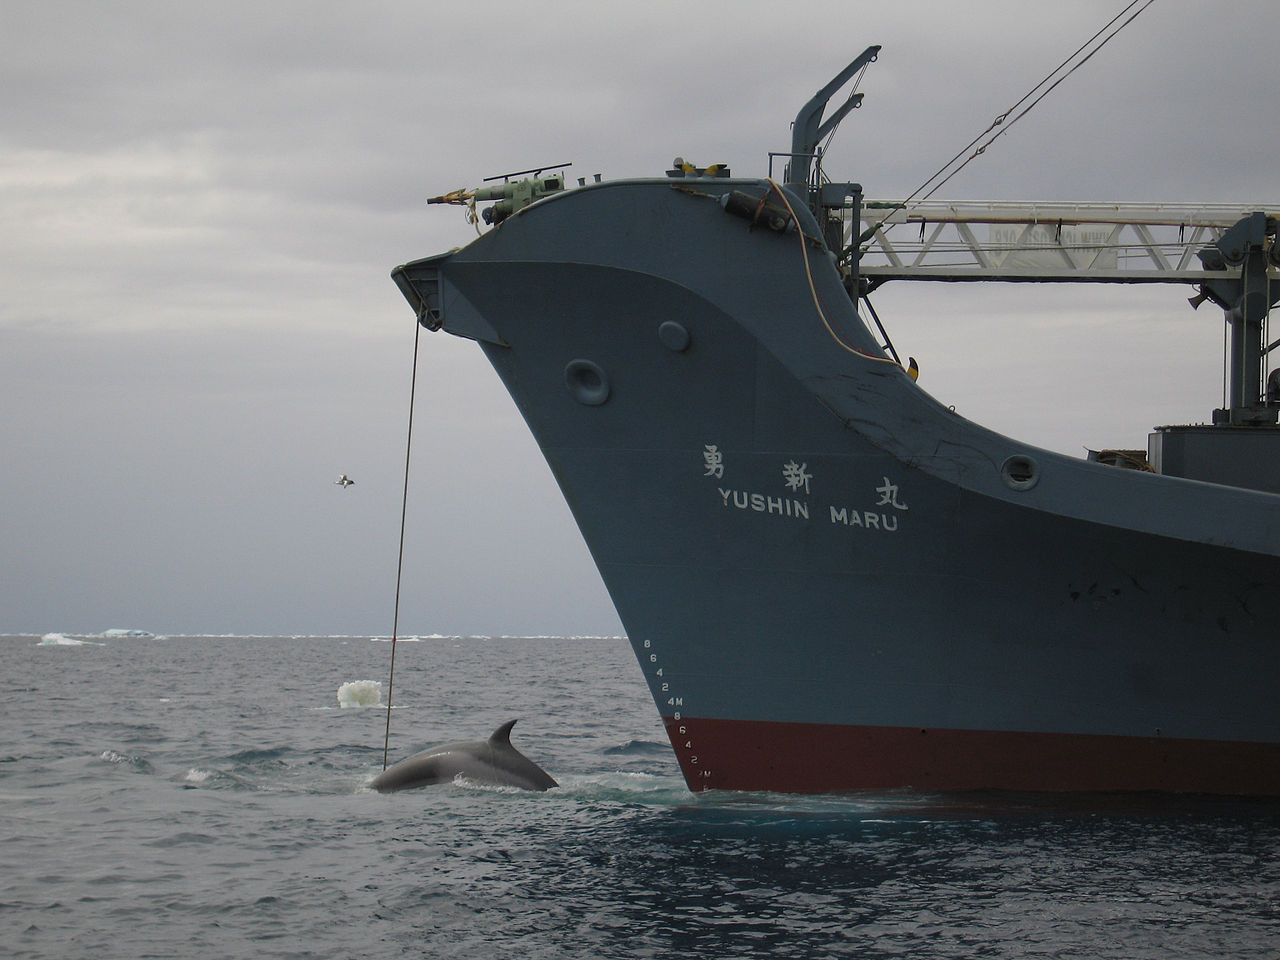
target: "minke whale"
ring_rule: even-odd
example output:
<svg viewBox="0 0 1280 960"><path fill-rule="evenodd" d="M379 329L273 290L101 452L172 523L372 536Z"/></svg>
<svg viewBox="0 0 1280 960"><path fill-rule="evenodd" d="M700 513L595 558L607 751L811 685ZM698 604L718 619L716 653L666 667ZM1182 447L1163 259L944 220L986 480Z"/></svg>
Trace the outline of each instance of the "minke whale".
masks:
<svg viewBox="0 0 1280 960"><path fill-rule="evenodd" d="M390 792L421 787L451 781L459 775L479 783L542 791L559 785L555 780L511 745L510 733L517 720L512 720L497 728L487 740L447 743L415 754L389 767L371 781L370 787L380 792Z"/></svg>

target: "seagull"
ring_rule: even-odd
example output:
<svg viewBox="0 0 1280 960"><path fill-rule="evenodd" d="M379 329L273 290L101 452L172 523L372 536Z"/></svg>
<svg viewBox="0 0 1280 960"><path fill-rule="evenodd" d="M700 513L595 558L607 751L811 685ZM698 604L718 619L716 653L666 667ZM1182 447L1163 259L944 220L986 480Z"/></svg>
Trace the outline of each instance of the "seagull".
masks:
<svg viewBox="0 0 1280 960"><path fill-rule="evenodd" d="M345 489L349 486L354 484L356 482L350 478L346 474L342 474L334 483L341 486Z"/></svg>

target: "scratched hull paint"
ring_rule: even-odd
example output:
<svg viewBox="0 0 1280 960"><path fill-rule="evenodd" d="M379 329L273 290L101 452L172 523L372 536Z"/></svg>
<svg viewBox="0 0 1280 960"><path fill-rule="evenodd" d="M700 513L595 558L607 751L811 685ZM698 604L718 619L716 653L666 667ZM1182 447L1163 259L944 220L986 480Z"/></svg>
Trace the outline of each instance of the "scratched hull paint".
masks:
<svg viewBox="0 0 1280 960"><path fill-rule="evenodd" d="M859 320L829 257L790 234L750 229L714 199L731 188L767 194L767 182L701 180L695 193L655 179L591 185L538 202L458 251L398 267L395 280L426 324L478 341L519 407L557 478L625 625L690 787L808 792L891 787L1206 791L1280 795L1280 712L1273 707L1280 674L1280 496L1116 469L1029 447L969 422L937 403L896 365L873 359L883 351ZM796 217L807 234L822 234L797 197Z"/></svg>

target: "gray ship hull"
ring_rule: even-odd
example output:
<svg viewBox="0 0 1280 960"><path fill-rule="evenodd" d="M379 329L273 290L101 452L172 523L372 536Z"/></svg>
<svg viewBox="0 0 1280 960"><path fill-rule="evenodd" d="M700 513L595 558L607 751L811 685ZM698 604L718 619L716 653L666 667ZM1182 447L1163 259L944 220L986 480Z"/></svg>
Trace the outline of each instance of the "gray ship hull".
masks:
<svg viewBox="0 0 1280 960"><path fill-rule="evenodd" d="M554 196L527 208L458 252L397 267L394 277L424 323L478 341L522 412L559 483L622 619L690 787L808 792L905 787L928 789L1161 790L1280 795L1280 636L1280 496L1108 467L1033 448L970 423L936 402L885 355L860 322L826 251L803 238L822 231L794 197L799 232L773 233L726 214L719 198L732 188L768 195L769 182L715 180L682 187L667 181L610 182Z"/></svg>

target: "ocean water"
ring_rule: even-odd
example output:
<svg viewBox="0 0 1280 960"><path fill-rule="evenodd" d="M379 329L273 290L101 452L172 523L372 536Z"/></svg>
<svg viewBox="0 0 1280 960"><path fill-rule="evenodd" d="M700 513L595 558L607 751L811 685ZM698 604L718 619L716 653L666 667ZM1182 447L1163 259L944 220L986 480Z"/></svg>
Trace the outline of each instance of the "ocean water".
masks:
<svg viewBox="0 0 1280 960"><path fill-rule="evenodd" d="M887 794L816 798L687 792L627 644L614 638L424 638L397 646L391 760L442 740L483 738L503 721L519 716L512 742L560 781L561 788L540 794L458 783L382 796L363 786L381 767L386 710L371 705L385 690L390 644L371 638L133 636L116 630L98 637L0 636L0 817L0 955L16 958L650 957L667 958L1248 958L1280 956L1280 804L1202 798Z"/></svg>

